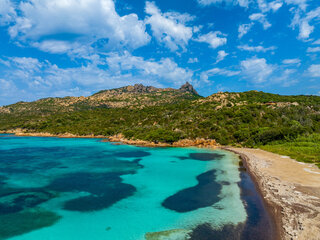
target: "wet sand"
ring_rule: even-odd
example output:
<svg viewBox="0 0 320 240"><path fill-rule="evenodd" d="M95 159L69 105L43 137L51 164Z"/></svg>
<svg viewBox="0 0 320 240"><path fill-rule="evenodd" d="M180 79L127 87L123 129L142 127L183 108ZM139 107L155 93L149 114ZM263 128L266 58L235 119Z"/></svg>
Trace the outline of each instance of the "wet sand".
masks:
<svg viewBox="0 0 320 240"><path fill-rule="evenodd" d="M275 221L277 234L279 238L285 240L294 239L305 240L303 239L314 240L320 240L320 171L315 165L300 163L287 157L265 151L259 149L239 148L224 148L240 155L244 162L252 177L256 182L258 188L262 195L267 206Z"/></svg>

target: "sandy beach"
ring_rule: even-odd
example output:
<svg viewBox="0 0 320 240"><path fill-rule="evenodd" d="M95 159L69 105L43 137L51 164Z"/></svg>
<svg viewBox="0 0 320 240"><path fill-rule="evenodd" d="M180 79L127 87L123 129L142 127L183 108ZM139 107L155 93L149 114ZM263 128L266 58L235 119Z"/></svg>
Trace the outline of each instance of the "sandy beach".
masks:
<svg viewBox="0 0 320 240"><path fill-rule="evenodd" d="M258 149L240 148L224 148L240 155L257 184L259 190L262 194L267 205L276 222L277 231L281 239L288 240L295 239L302 240L306 239L311 240L320 240L320 171L316 166L295 161L286 156L279 155Z"/></svg>

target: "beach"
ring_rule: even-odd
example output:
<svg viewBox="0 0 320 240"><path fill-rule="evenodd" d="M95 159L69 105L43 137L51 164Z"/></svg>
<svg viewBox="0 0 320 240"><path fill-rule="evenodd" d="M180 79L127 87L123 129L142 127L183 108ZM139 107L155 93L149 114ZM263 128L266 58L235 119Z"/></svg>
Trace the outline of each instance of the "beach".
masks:
<svg viewBox="0 0 320 240"><path fill-rule="evenodd" d="M229 147L224 149L234 152L240 155L263 197L271 215L274 217L279 238L284 240L297 239L302 240L306 239L311 240L320 240L320 171L316 166L295 161L286 156L283 156L258 149L240 148L235 148Z"/></svg>

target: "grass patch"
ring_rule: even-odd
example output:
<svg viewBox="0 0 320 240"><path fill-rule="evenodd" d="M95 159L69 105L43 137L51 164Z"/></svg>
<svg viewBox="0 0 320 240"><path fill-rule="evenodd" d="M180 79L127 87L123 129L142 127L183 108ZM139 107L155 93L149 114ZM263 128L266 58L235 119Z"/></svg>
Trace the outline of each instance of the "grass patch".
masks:
<svg viewBox="0 0 320 240"><path fill-rule="evenodd" d="M320 169L320 134L313 134L308 136L301 136L296 139L292 141L284 141L274 142L263 146L259 146L260 148L265 150L283 155L286 155L301 162L312 163L316 164Z"/></svg>

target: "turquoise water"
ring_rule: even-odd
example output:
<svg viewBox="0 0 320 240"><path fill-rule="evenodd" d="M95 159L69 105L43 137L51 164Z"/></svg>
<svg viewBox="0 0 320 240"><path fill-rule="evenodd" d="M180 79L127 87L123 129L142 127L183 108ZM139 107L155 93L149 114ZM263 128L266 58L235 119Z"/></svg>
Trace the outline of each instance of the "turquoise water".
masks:
<svg viewBox="0 0 320 240"><path fill-rule="evenodd" d="M241 193L241 176L238 156L226 151L191 148L149 148L114 144L102 142L98 139L73 139L30 137L16 137L12 135L0 135L0 239L33 240L58 240L82 239L99 240L103 239L122 240L142 240L153 235L147 233L176 230L159 239L190 239L189 234L199 226L208 226L212 229L220 229L228 225L236 226L248 221L248 209Z"/></svg>

